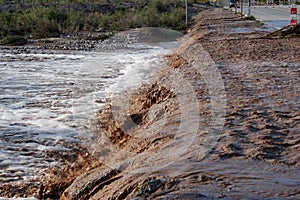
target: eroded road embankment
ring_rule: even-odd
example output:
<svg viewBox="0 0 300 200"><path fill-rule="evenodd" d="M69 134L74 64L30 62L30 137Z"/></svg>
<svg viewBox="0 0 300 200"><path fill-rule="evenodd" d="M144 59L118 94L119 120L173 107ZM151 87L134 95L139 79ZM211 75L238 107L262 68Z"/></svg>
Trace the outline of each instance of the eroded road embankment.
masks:
<svg viewBox="0 0 300 200"><path fill-rule="evenodd" d="M300 44L299 35L291 34L284 36L271 36L258 22L242 20L237 16L227 10L217 9L205 11L196 17L193 28L181 41L181 45L168 57L169 65L160 75L154 84L145 86L130 94L130 102L124 100L125 93L106 106L95 122L95 127L98 131L98 137L94 141L102 144L106 149L96 155L103 164L90 170L85 168L62 195L60 199L210 199L219 198L230 199L251 198L262 199L268 197L273 199L282 197L293 199L300 198L299 179L300 167L299 163L300 137L300 108L299 104L300 84ZM121 105L129 106L127 114L121 113ZM50 194L51 187L47 186L42 189ZM42 198L45 193L39 191Z"/></svg>

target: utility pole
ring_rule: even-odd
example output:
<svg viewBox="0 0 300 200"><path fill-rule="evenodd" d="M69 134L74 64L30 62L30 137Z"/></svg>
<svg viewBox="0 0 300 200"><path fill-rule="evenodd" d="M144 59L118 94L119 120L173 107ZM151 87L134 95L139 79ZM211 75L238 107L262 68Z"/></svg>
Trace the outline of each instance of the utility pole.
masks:
<svg viewBox="0 0 300 200"><path fill-rule="evenodd" d="M185 0L186 14L186 26L188 23L188 0Z"/></svg>

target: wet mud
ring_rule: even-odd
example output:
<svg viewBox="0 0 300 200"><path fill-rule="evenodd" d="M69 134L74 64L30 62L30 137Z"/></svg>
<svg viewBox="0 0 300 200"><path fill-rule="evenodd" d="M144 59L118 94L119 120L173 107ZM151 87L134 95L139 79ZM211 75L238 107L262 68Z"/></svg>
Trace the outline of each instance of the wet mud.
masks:
<svg viewBox="0 0 300 200"><path fill-rule="evenodd" d="M111 98L93 122L95 135L90 146L82 156L67 168L54 173L37 191L36 198L85 199L295 199L300 199L300 153L300 95L300 41L297 35L286 37L274 37L259 22L243 20L229 11L221 9L202 11L194 20L194 27L181 39L179 47L168 58L168 66L158 74L158 79L152 84L143 86L127 95L123 94ZM237 27L256 31L248 31L237 32Z"/></svg>
<svg viewBox="0 0 300 200"><path fill-rule="evenodd" d="M131 97L129 113L125 116L112 114L114 104L108 104L98 119L100 126L99 134L103 133L117 150L107 153L106 166L81 174L63 194L61 199L213 199L239 199L243 198L258 199L268 198L277 199L296 199L300 197L299 160L300 134L299 129L300 109L299 105L300 49L300 41L298 36L274 38L258 22L242 20L228 11L217 9L203 12L195 18L195 25L187 35L182 39L181 46L168 57L170 67L160 74L160 80L155 84L142 88ZM212 126L214 111L212 107L213 96L211 89L223 89L206 84L216 84L219 80L207 80L207 71L213 72L208 68L215 65L224 83L226 109L224 113L223 129L212 135L211 131L217 128ZM199 106L194 107L191 103L183 102L180 96L189 95L178 92L179 79L178 74L187 80L196 96ZM199 118L197 132L189 132L188 126L184 127L185 135L180 130L180 125L183 121L192 126L194 110ZM222 122L222 100L213 106L219 107L219 122ZM236 27L257 31L236 33ZM183 150L179 146L188 143L185 137L193 141ZM191 118L182 118L182 112L187 112ZM135 122L133 127L126 125L127 120ZM154 110L156 115L149 117ZM206 139L210 136L216 140ZM196 134L191 137L188 133Z"/></svg>

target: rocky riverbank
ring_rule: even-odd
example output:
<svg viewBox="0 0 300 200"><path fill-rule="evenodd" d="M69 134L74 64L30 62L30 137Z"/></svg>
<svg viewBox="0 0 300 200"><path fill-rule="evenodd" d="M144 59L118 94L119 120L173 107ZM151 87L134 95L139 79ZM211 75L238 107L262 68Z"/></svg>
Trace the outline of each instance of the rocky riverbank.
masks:
<svg viewBox="0 0 300 200"><path fill-rule="evenodd" d="M68 50L75 51L86 51L97 50L97 46L101 45L102 41L114 35L116 33L110 32L106 32L108 33L92 33L94 34L86 33L81 33L81 34L58 37L54 38L36 39L32 39L26 40L26 44L22 45L23 46L11 45L4 45L0 46L0 50L13 52L24 53L39 50L65 50L70 51Z"/></svg>

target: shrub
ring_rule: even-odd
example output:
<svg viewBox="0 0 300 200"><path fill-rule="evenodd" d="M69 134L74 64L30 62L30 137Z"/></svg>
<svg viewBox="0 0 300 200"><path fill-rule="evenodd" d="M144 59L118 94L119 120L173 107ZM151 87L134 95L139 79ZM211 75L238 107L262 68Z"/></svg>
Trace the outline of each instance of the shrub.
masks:
<svg viewBox="0 0 300 200"><path fill-rule="evenodd" d="M24 36L33 35L34 38L40 38L55 37L61 34L71 34L75 32L86 31L93 31L99 29L110 31L119 31L146 26L170 28L178 30L182 30L186 28L184 21L184 1L180 0L139 0L141 1L110 0L112 5L109 10L102 13L92 10L98 6L93 6L93 2L100 2L96 0L83 1L81 0L49 0L43 4L42 1L33 1L25 0L21 1L1 1L5 4L11 4L15 10L11 12L8 10L0 12L0 39L9 35L17 35ZM104 4L108 0L101 0ZM122 2L127 2L127 4L122 4Z"/></svg>
<svg viewBox="0 0 300 200"><path fill-rule="evenodd" d="M256 21L256 18L252 15L251 15L247 18L250 20Z"/></svg>
<svg viewBox="0 0 300 200"><path fill-rule="evenodd" d="M0 41L1 45L25 45L27 43L27 39L22 36L7 36L5 37Z"/></svg>

